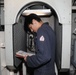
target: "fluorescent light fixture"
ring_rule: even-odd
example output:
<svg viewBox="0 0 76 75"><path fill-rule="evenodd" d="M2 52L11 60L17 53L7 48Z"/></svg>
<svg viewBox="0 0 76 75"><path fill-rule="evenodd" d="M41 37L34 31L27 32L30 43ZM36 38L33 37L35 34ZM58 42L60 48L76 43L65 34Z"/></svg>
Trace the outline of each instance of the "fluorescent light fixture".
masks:
<svg viewBox="0 0 76 75"><path fill-rule="evenodd" d="M47 16L51 14L51 10L49 9L36 9L32 10L26 10L21 14L24 15L28 15L32 13L37 14L39 16L43 16L47 15Z"/></svg>

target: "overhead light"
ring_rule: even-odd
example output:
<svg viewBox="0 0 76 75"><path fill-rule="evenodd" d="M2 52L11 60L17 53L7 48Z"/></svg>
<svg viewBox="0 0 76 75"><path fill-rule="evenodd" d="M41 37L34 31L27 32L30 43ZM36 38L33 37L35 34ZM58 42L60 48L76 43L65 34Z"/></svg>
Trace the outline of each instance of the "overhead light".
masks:
<svg viewBox="0 0 76 75"><path fill-rule="evenodd" d="M26 10L21 14L24 15L28 15L32 13L37 14L39 16L43 16L47 15L47 16L51 14L51 10L49 9L36 9L32 10Z"/></svg>

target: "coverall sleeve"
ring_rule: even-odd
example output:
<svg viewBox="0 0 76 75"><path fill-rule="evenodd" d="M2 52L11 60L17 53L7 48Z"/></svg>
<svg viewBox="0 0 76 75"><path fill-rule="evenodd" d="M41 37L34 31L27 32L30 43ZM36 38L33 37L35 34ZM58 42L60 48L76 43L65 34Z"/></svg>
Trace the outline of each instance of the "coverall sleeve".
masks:
<svg viewBox="0 0 76 75"><path fill-rule="evenodd" d="M44 30L44 32L42 31L43 32L38 32L37 37L37 47L38 49L36 54L32 56L28 56L26 61L28 66L31 67L36 68L34 67L38 67L46 63L51 60L51 48L49 36Z"/></svg>

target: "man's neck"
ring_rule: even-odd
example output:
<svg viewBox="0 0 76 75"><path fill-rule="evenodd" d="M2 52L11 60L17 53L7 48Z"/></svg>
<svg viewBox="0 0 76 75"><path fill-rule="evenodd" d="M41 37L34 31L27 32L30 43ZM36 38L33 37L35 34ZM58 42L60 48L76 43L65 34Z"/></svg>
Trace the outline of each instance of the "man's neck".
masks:
<svg viewBox="0 0 76 75"><path fill-rule="evenodd" d="M37 29L38 30L43 24L42 20L41 23L40 21ZM37 32L37 31L36 30L36 32Z"/></svg>

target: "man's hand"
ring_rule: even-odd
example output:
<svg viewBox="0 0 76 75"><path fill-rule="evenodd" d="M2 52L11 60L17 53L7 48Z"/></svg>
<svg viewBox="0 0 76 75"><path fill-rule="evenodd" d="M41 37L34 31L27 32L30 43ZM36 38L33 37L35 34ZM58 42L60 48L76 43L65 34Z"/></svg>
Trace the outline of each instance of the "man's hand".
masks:
<svg viewBox="0 0 76 75"><path fill-rule="evenodd" d="M27 60L27 56L29 55L25 55L24 58L25 62Z"/></svg>
<svg viewBox="0 0 76 75"><path fill-rule="evenodd" d="M26 59L28 55L27 54L25 55L16 54L15 56L19 58L23 58L26 62Z"/></svg>
<svg viewBox="0 0 76 75"><path fill-rule="evenodd" d="M15 56L19 58L24 58L24 56L22 55L16 54Z"/></svg>

